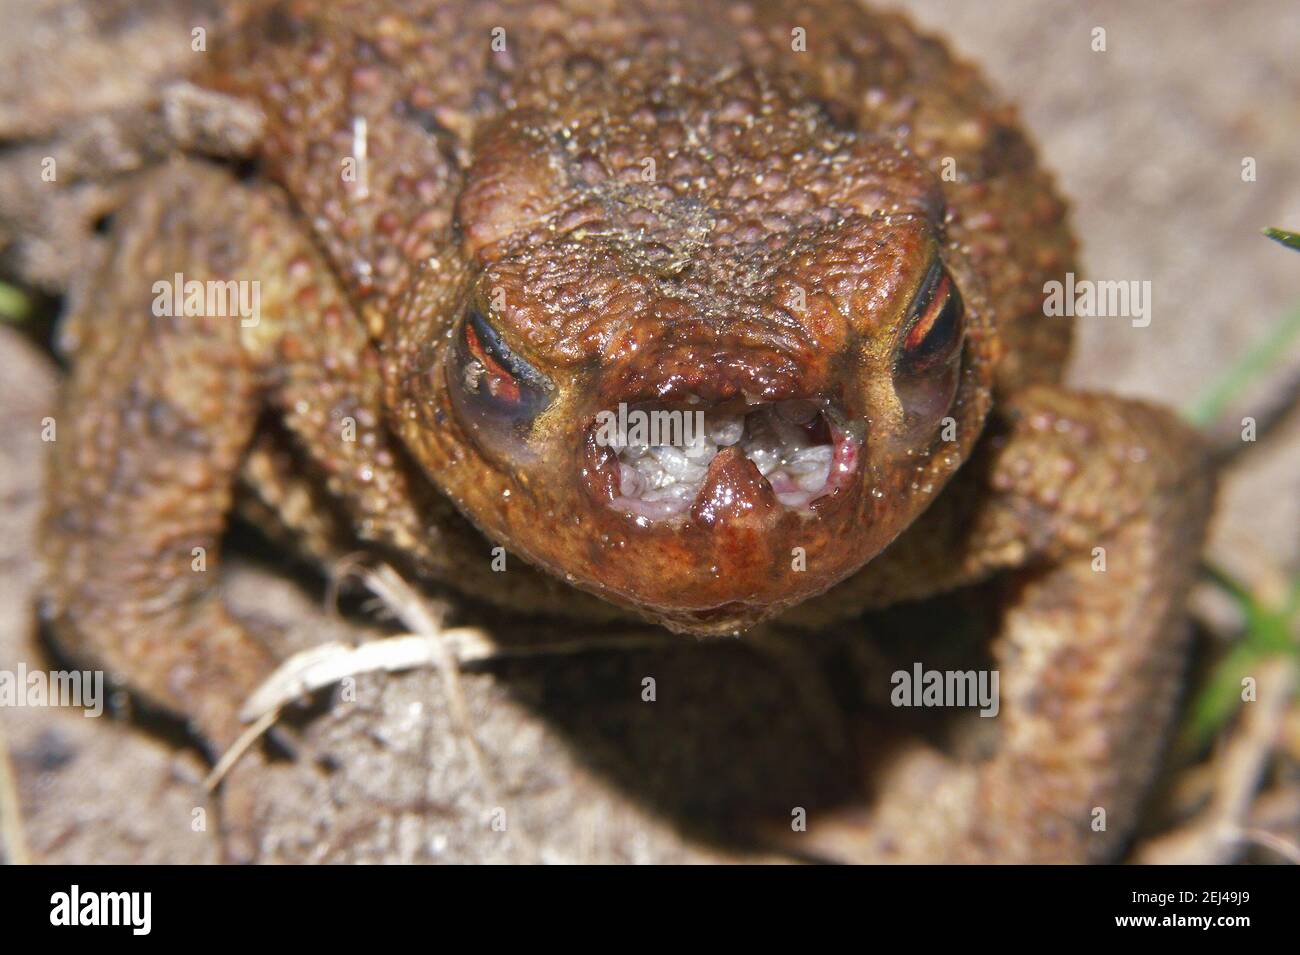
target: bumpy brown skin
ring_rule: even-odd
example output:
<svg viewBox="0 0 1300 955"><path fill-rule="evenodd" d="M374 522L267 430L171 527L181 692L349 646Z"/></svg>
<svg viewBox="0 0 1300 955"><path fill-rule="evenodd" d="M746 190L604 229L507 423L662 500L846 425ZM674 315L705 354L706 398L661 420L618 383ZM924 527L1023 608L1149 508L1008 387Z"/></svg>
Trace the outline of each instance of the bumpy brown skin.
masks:
<svg viewBox="0 0 1300 955"><path fill-rule="evenodd" d="M417 576L528 609L608 617L614 608L558 580L692 633L731 632L775 615L809 625L1018 569L994 653L1003 672L1002 739L992 759L885 790L871 821L810 832L834 855L1062 860L1106 857L1127 831L1178 681L1181 606L1210 505L1210 481L1195 439L1161 410L1058 387L1070 327L1041 313L1042 283L1073 267L1064 209L1009 110L996 104L978 74L901 20L842 3L381 3L269 5L242 34L216 37L208 87L256 104L266 115L258 178L238 180L218 165L182 157L143 181L118 220L115 251L69 324L74 370L55 447L47 527L48 611L66 641L163 703L188 714L220 745L234 734L234 709L272 662L214 595L216 549L237 479L322 559L361 539ZM865 434L853 480L804 516L778 506L746 461L731 459L684 522L642 526L607 505L587 454L595 412L648 398L723 402L743 395L763 399L829 397ZM448 399L449 342L472 304L554 385L554 399L510 461L481 448ZM911 301L936 254L964 299L966 334L948 441L937 416L906 422L892 372ZM181 271L187 278L261 281L262 320L150 318L151 284ZM506 586L487 564L497 541L545 573L511 562ZM284 424L274 435L256 431L268 407ZM1112 813L1105 833L1089 828L1097 806ZM360 178L341 174L357 156L365 120ZM193 547L206 548L207 571L193 572Z"/></svg>

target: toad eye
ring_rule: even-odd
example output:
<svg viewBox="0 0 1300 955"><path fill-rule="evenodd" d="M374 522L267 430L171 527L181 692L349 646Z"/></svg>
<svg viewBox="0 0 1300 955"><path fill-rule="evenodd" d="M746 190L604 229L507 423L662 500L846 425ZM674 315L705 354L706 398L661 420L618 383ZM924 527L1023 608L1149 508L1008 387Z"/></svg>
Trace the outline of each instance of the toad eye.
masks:
<svg viewBox="0 0 1300 955"><path fill-rule="evenodd" d="M513 352L477 308L472 308L456 330L451 359L447 366L448 385L453 406L462 423L486 452L513 458L525 451L525 441L531 423L550 402L553 390L551 383L529 363Z"/></svg>
<svg viewBox="0 0 1300 955"><path fill-rule="evenodd" d="M909 323L900 344L894 367L896 389L909 418L929 418L946 410L955 396L959 360L964 331L964 308L960 294L947 270L937 259L931 266L915 296L909 312Z"/></svg>
<svg viewBox="0 0 1300 955"><path fill-rule="evenodd" d="M937 260L931 267L914 300L911 309L912 322L904 337L898 363L898 373L904 375L918 374L942 365L951 359L961 338L963 329L963 302L947 270Z"/></svg>

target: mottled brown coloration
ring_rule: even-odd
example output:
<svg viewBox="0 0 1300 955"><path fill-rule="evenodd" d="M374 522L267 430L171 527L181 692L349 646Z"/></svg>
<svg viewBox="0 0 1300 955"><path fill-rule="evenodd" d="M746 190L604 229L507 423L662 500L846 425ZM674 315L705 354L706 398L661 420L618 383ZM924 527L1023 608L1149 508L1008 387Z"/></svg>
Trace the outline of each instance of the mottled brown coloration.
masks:
<svg viewBox="0 0 1300 955"><path fill-rule="evenodd" d="M993 652L1006 672L1002 743L987 763L951 770L951 796L916 811L905 784L881 797L878 817L827 843L839 855L860 838L951 857L1102 858L1127 830L1154 741L1132 762L1128 735L1163 720L1177 680L1181 606L1209 506L1210 484L1196 440L1161 410L1059 388L1070 326L1042 315L1042 283L1074 267L1064 210L1009 109L997 103L976 73L902 21L843 3L358 3L253 5L247 30L214 38L217 67L198 81L263 111L258 176L240 181L212 162L182 157L138 182L115 230L115 251L72 316L69 349L75 362L56 444L47 522L48 610L66 641L227 743L234 710L270 660L215 596L216 548L237 480L318 559L364 543L420 578L514 607L600 619L627 607L682 631L725 634L772 617L811 625L1017 570ZM646 400L711 410L796 398L824 402L837 455L848 454L841 483L806 507L786 507L743 454L719 452L689 513L672 520L641 520L610 505L618 470L591 438L596 412ZM150 317L152 282L184 277L261 282L261 322L242 329L237 317ZM952 360L901 372L921 292L940 274L959 316ZM508 369L485 369L456 351L472 312L499 338ZM465 408L504 404L485 382L500 384L519 415L497 440ZM1090 839L1089 811L1112 804L1122 823ZM493 542L526 559L499 576L487 564ZM923 825L903 837L890 821L906 805ZM523 417L520 384L535 372L537 408ZM207 572L191 571L192 547L209 550ZM1094 547L1107 548L1108 571L1093 571ZM280 425L255 433L268 408Z"/></svg>

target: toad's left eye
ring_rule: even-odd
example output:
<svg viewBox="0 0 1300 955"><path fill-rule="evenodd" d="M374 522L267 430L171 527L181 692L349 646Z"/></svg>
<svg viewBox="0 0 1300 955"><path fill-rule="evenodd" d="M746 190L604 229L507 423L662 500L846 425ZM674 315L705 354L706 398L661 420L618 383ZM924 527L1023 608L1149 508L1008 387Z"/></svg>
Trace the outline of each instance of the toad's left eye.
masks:
<svg viewBox="0 0 1300 955"><path fill-rule="evenodd" d="M914 300L911 308L912 322L905 335L899 356L897 370L900 375L911 376L940 368L951 360L962 338L963 326L963 303L951 277L937 260L931 267Z"/></svg>
<svg viewBox="0 0 1300 955"><path fill-rule="evenodd" d="M551 383L530 364L511 350L478 309L471 309L457 330L447 372L450 395L458 416L484 450L499 455L515 456L522 450L530 423L550 402L553 390Z"/></svg>
<svg viewBox="0 0 1300 955"><path fill-rule="evenodd" d="M932 419L947 410L955 396L964 330L964 310L961 296L947 270L937 259L930 267L913 300L908 321L894 364L895 388L910 419Z"/></svg>

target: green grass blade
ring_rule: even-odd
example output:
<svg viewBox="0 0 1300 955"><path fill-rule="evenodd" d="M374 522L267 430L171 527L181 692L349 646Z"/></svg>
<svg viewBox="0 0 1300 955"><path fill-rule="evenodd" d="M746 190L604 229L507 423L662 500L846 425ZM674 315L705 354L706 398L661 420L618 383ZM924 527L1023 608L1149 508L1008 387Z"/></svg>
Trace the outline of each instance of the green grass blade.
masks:
<svg viewBox="0 0 1300 955"><path fill-rule="evenodd" d="M0 282L0 321L15 323L20 323L26 319L30 312L30 300L22 291L11 285Z"/></svg>
<svg viewBox="0 0 1300 955"><path fill-rule="evenodd" d="M1270 227L1264 229L1263 233L1267 236L1290 248L1300 251L1300 233Z"/></svg>
<svg viewBox="0 0 1300 955"><path fill-rule="evenodd" d="M1237 397L1252 383L1283 357L1300 333L1300 306L1277 324L1222 376L1184 411L1184 417L1197 428L1206 428L1215 423ZM1264 234L1290 248L1300 251L1300 233L1270 227L1264 230Z"/></svg>

